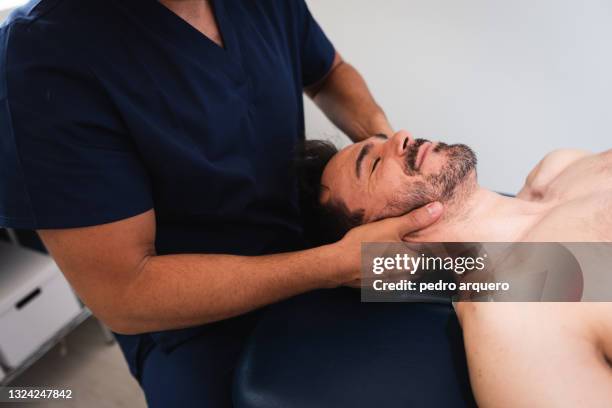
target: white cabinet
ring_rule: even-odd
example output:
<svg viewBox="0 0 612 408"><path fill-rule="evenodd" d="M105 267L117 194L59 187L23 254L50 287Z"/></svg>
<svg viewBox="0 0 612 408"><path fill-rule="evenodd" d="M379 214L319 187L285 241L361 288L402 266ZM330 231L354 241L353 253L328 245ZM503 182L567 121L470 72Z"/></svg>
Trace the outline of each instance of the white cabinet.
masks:
<svg viewBox="0 0 612 408"><path fill-rule="evenodd" d="M0 360L8 367L13 368L18 366L80 313L82 308L73 292L53 260L48 256L31 250L0 242Z"/></svg>

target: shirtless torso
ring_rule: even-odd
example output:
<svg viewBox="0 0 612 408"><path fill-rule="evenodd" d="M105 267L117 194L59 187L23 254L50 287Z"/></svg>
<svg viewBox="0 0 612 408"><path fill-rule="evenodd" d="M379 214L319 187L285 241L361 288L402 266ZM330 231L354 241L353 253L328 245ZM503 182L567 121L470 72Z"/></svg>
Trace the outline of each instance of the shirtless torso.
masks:
<svg viewBox="0 0 612 408"><path fill-rule="evenodd" d="M363 222L394 216L435 199L444 202L444 214L437 222L403 237L404 241L421 243L460 242L484 243L545 242L566 242L565 248L573 243L595 242L589 248L612 242L612 150L598 154L575 150L557 150L547 155L530 173L523 188L515 198L504 197L478 185L474 153L467 146L459 144L450 145L422 140L418 143L404 130L389 138L374 137L346 147L327 163L319 183L326 188L320 203L341 202L351 214L359 214ZM612 304L588 302L502 302L503 297L496 302L458 302L455 309L462 325L471 383L478 405L488 407L612 407ZM587 299L587 280L584 265L579 263L583 279L563 281L566 287L577 289L562 299ZM515 282L535 271L525 263L516 263L517 267L508 270ZM588 299L608 299L607 288L612 292L612 278L602 285L602 279L591 281L607 295ZM562 267L554 265L545 271L547 280L563 274ZM612 252L604 248L604 252L612 267ZM533 251L542 254L539 245L533 244ZM608 277L605 268L599 276ZM502 272L493 266L491 273Z"/></svg>
<svg viewBox="0 0 612 408"><path fill-rule="evenodd" d="M466 303L458 303L456 309L462 324L472 387L479 405L497 407L612 407L612 303ZM532 171L517 198L542 204L545 208L541 216L518 240L529 242L612 242L612 150L597 154L574 150L558 150L547 155Z"/></svg>
<svg viewBox="0 0 612 408"><path fill-rule="evenodd" d="M557 150L547 155L528 176L524 187L516 197L524 200L540 202L550 207L546 214L521 240L526 241L572 241L577 242L612 241L612 150L597 154L592 154L579 150Z"/></svg>

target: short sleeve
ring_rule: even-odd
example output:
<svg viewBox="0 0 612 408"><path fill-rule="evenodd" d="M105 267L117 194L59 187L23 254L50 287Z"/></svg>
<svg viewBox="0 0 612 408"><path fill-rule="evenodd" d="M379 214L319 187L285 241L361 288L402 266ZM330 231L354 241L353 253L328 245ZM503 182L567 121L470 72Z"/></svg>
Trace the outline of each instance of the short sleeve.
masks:
<svg viewBox="0 0 612 408"><path fill-rule="evenodd" d="M325 76L329 71L333 62L335 54L335 49L334 47L310 12L306 3L302 0L298 0L299 6L298 8L301 40L301 47L300 51L302 70L302 85L305 87L314 84Z"/></svg>
<svg viewBox="0 0 612 408"><path fill-rule="evenodd" d="M153 207L149 178L118 112L94 73L84 66L82 54L63 49L59 41L36 37L36 27L16 25L4 26L0 35L0 157L0 226L31 229L64 228L103 224L136 215Z"/></svg>

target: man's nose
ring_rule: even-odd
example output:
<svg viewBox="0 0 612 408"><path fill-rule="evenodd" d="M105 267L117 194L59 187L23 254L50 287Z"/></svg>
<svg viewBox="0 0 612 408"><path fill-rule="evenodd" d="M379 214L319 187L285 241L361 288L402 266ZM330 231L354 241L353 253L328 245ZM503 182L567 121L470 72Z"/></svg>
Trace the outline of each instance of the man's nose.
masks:
<svg viewBox="0 0 612 408"><path fill-rule="evenodd" d="M391 139L387 142L387 146L390 150L389 153L401 156L405 155L408 151L411 144L414 143L414 139L408 131L404 130L400 130L393 135Z"/></svg>

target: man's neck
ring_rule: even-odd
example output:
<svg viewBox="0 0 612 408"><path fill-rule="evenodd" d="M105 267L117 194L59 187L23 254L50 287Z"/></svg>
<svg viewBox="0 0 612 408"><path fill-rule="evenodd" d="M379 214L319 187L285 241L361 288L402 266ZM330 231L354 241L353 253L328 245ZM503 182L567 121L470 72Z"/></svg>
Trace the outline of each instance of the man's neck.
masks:
<svg viewBox="0 0 612 408"><path fill-rule="evenodd" d="M425 242L515 242L520 240L542 216L548 207L542 204L504 196L476 185L468 191L461 192L445 205L445 214L440 221L412 236L410 240Z"/></svg>
<svg viewBox="0 0 612 408"><path fill-rule="evenodd" d="M182 17L186 15L196 16L204 14L211 9L210 5L208 1L196 0L159 0L160 4L161 3L169 9Z"/></svg>
<svg viewBox="0 0 612 408"><path fill-rule="evenodd" d="M209 1L197 0L159 0L160 3L173 12L222 48L225 46L215 17L214 11Z"/></svg>

